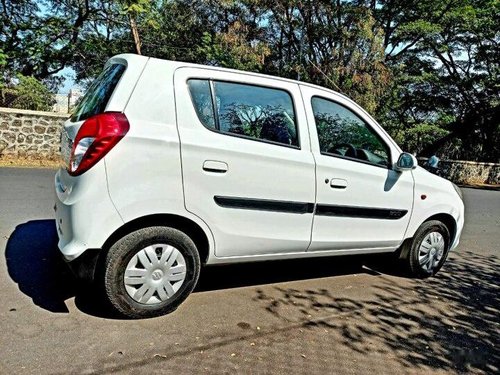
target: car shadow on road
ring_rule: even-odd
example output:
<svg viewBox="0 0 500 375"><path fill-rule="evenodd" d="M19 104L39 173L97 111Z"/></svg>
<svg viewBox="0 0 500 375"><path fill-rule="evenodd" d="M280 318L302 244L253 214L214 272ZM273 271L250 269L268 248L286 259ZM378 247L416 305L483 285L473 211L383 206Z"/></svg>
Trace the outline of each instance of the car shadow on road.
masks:
<svg viewBox="0 0 500 375"><path fill-rule="evenodd" d="M194 292L200 292L251 286L255 286L293 281L312 279L345 275L357 273L368 273L375 274L375 272L362 267L363 258L351 256L349 257L330 257L295 259L223 265L206 267L202 270L198 284Z"/></svg>
<svg viewBox="0 0 500 375"><path fill-rule="evenodd" d="M34 304L49 311L61 313L68 312L65 300L75 295L76 283L69 270L57 251L57 234L54 220L34 220L17 226L13 233L9 237L5 251L6 262L9 274L13 281L17 283L20 290L32 299Z"/></svg>
<svg viewBox="0 0 500 375"><path fill-rule="evenodd" d="M92 286L78 282L64 262L57 248L57 234L54 220L36 220L18 225L8 239L5 254L9 275L23 293L30 297L35 305L52 312L67 313L68 309L65 301L75 296L75 304L78 309L87 314L103 318L122 319L107 306L102 297ZM207 267L202 270L199 282L194 292L199 292L268 284L297 280L311 279L371 271L362 268L361 261L358 257L344 257L342 258L322 258L263 262Z"/></svg>
<svg viewBox="0 0 500 375"><path fill-rule="evenodd" d="M18 284L19 290L32 299L33 303L43 309L57 313L69 313L66 301L71 298L75 297L75 305L81 311L87 314L99 317L114 319L124 319L108 307L98 290L91 285L80 282L76 279L63 259L57 247L57 236L55 220L34 220L18 225L9 237L5 251L6 262L9 274L13 281Z"/></svg>

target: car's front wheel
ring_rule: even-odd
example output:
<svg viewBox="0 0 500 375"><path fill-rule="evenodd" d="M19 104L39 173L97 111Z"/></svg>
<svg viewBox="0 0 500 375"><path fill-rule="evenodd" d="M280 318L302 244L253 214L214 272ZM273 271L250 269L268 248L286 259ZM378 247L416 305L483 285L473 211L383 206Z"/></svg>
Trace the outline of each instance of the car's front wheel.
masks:
<svg viewBox="0 0 500 375"><path fill-rule="evenodd" d="M447 258L450 242L450 236L448 228L441 222L436 220L432 220L423 223L415 234L412 241L408 241L404 246L408 246L402 251L406 254L405 259L410 272L413 277L425 278L433 275L440 270Z"/></svg>
<svg viewBox="0 0 500 375"><path fill-rule="evenodd" d="M166 314L173 311L184 301L194 288L198 279L200 271L200 261L198 252L194 243L186 234L176 229L168 227L150 227L135 231L125 236L114 244L108 251L104 264L104 281L105 295L113 307L123 315L133 318L147 318Z"/></svg>

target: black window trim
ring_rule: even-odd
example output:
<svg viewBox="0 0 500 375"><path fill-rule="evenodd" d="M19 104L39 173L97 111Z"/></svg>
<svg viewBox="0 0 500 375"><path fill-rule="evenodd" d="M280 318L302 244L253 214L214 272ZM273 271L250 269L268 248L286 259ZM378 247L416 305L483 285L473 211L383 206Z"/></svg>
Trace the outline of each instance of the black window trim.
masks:
<svg viewBox="0 0 500 375"><path fill-rule="evenodd" d="M374 129L370 124L361 117L358 113L347 106L343 104L336 100L319 95L312 95L310 101L310 103L313 114L314 120L314 125L316 129L318 145L320 148L320 154L323 155L333 157L365 164L389 170L393 170L392 158L392 154L390 146L385 141ZM319 135L317 129L316 117L314 114L314 110L312 104L314 98L322 99L331 102L340 106L350 111L364 123L366 127L370 129L378 140L384 145L385 145L388 151L388 159L387 165L383 165L360 159L347 156L340 155L327 152L321 151L321 145L319 145Z"/></svg>
<svg viewBox="0 0 500 375"><path fill-rule="evenodd" d="M320 151L321 155L338 158L341 159L360 163L384 169L393 170L392 165L385 165L373 163L369 161L364 160L346 156L325 152L321 152Z"/></svg>
<svg viewBox="0 0 500 375"><path fill-rule="evenodd" d="M209 87L211 100L212 104L212 110L213 112L215 129L220 132L220 120L219 120L217 104L216 100L214 84L213 80L209 79L211 80L208 80ZM201 123L205 126L201 118L198 117ZM192 99L192 103L194 104L194 102ZM198 116L198 112L196 110L197 114Z"/></svg>
<svg viewBox="0 0 500 375"><path fill-rule="evenodd" d="M216 128L211 128L205 125L195 108L195 112L199 121L207 130L223 135L269 144L288 148L296 150L301 150L300 131L300 127L298 123L297 111L293 94L288 90L284 88L280 88L258 84L226 80L215 79L203 77L193 77L186 79L186 84L188 85L189 80L203 80L209 82L210 93L212 98L212 106L214 113L215 124ZM294 123L296 128L297 138L298 145L289 145L274 141L251 137L246 135L228 132L226 131L220 130L220 125L217 110L217 106L214 86L214 82L219 82L223 83L236 84L278 90L286 92L290 97L292 104L295 119ZM188 91L190 95L192 105L195 105L191 92L188 86Z"/></svg>

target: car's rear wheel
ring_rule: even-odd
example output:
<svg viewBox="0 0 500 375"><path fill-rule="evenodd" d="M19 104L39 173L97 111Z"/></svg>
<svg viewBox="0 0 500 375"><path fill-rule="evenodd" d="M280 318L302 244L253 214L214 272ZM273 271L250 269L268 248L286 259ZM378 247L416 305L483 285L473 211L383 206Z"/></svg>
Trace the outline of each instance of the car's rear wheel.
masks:
<svg viewBox="0 0 500 375"><path fill-rule="evenodd" d="M402 250L406 254L405 259L411 275L415 277L424 278L434 275L440 270L447 258L450 242L450 236L448 228L442 222L435 220L431 220L422 224L415 234L412 241L409 241L404 245L410 247Z"/></svg>
<svg viewBox="0 0 500 375"><path fill-rule="evenodd" d="M104 264L104 279L105 295L113 307L123 315L133 318L147 318L166 314L173 311L184 301L194 288L198 279L200 271L200 261L198 252L194 243L186 234L176 229L168 227L150 227L135 231L125 236L114 244L108 251Z"/></svg>

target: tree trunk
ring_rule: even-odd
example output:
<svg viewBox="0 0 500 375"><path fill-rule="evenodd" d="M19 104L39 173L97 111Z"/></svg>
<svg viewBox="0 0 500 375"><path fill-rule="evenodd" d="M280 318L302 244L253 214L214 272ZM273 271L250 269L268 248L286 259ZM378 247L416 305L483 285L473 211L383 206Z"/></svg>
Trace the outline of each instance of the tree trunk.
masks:
<svg viewBox="0 0 500 375"><path fill-rule="evenodd" d="M129 19L130 25L131 30L134 41L136 53L141 56L141 43L137 26L135 19L132 15L129 15Z"/></svg>

